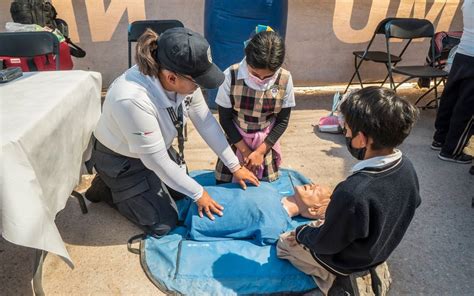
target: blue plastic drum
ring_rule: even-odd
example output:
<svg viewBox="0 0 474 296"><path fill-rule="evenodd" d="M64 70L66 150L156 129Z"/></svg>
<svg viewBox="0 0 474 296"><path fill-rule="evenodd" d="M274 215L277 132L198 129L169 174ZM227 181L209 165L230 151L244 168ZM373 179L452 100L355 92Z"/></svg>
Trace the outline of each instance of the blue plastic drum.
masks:
<svg viewBox="0 0 474 296"><path fill-rule="evenodd" d="M288 0L205 0L205 7L204 32L206 38L210 43L213 61L221 70L225 70L229 66L242 60L244 56L244 47L243 42L249 38L251 32L258 25L269 25L284 38L286 33L288 5ZM208 91L207 102L210 108L216 109L215 98L217 93L217 89Z"/></svg>

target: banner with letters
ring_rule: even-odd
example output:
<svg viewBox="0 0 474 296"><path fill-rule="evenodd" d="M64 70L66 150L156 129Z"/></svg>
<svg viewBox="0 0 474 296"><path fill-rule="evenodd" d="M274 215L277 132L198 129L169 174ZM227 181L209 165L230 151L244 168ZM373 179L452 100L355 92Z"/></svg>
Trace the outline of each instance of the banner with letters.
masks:
<svg viewBox="0 0 474 296"><path fill-rule="evenodd" d="M287 48L286 68L290 70L297 85L315 85L329 83L343 83L348 81L354 69L352 50L364 50L378 23L386 17L406 17L425 18L433 22L437 31L462 30L462 15L461 10L462 0L290 0L289 7L286 42ZM60 18L67 20L71 38L88 52L86 58L75 61L75 69L94 70L103 73L104 85L107 85L127 68L127 32L128 24L136 20L151 19L178 19L188 27L198 32L203 33L204 9L204 0L52 0ZM407 53L405 61L409 63L423 63L428 49L428 41L424 40L413 45ZM370 80L377 80L384 76L385 70L384 66L367 63L361 71L364 78ZM10 1L0 1L0 30L4 31L5 23L12 20L9 13ZM385 40L381 37L375 41L375 48L383 50Z"/></svg>

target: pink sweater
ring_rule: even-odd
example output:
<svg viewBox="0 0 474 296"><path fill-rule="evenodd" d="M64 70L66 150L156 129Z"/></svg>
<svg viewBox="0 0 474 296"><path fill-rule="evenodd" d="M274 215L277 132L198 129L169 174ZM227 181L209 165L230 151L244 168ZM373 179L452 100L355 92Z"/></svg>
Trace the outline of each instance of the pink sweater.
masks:
<svg viewBox="0 0 474 296"><path fill-rule="evenodd" d="M244 141L249 147L253 151L259 147L264 141L270 132L274 125L274 122L267 127L261 131L253 133L247 133L241 129L238 125L234 124L243 138ZM273 146L272 148L277 166L279 167L281 163L281 154L282 156L280 143L279 139ZM263 168L264 170L263 164L259 167L256 175L258 179L262 179L263 175ZM236 153L237 157L242 164L243 161L243 156L237 148ZM232 182L235 182L234 178Z"/></svg>

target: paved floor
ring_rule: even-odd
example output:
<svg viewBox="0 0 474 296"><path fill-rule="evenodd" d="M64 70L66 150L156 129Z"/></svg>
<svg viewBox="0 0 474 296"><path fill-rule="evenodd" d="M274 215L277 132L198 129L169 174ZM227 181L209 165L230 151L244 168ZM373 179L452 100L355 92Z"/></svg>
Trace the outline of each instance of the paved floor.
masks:
<svg viewBox="0 0 474 296"><path fill-rule="evenodd" d="M470 206L474 195L474 176L468 174L469 166L443 162L437 159L436 152L429 149L432 134L435 111L425 110L413 132L400 148L414 162L420 180L422 203L405 238L390 258L389 265L394 281L390 295L474 295L474 209ZM47 295L154 295L161 294L147 278L141 268L138 256L127 252L126 240L140 231L104 204L88 204L89 214L82 215L76 199L70 199L63 211L58 214L56 222L76 267L73 271L55 255L48 256L44 265L44 288ZM300 92L297 97L297 107L292 114L289 128L282 140L284 166L299 170L317 183L334 186L347 176L348 170L355 162L346 150L343 139L340 135L320 134L313 126L320 117L326 115L330 106L331 92ZM34 253L31 249L15 246L0 238L0 295L32 295L30 284ZM186 144L187 158L191 169L213 169L216 158L195 131L190 127L189 140Z"/></svg>

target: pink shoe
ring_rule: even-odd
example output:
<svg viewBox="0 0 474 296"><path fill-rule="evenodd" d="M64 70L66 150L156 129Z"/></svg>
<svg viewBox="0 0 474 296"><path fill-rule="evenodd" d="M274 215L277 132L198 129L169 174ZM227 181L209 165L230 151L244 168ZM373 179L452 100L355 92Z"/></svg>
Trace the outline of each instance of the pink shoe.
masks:
<svg viewBox="0 0 474 296"><path fill-rule="evenodd" d="M340 133L342 132L342 128L340 126L338 117L334 115L329 115L331 116L327 116L320 118L318 126L318 128L320 132L333 133Z"/></svg>

